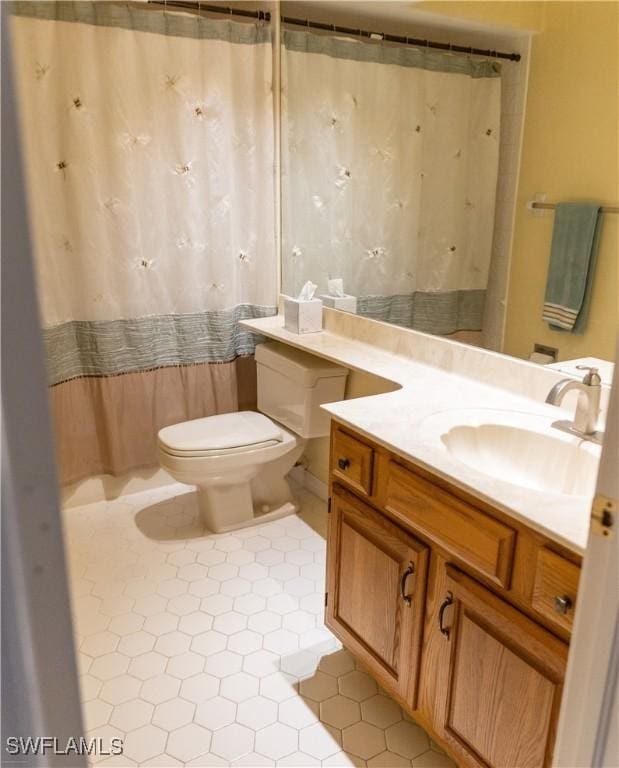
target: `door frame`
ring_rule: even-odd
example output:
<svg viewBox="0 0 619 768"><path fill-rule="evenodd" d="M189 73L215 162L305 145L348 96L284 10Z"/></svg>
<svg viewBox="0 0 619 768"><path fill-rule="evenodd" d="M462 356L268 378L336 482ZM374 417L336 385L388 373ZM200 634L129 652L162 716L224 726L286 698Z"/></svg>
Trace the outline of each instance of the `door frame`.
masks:
<svg viewBox="0 0 619 768"><path fill-rule="evenodd" d="M556 768L616 768L619 764L619 714L618 691L619 653L619 519L617 512L619 498L619 363L619 337L615 357L616 363L610 397L605 436L592 512L592 523L581 576L565 686L553 763ZM613 524L609 534L595 521L600 509L609 502L612 506Z"/></svg>

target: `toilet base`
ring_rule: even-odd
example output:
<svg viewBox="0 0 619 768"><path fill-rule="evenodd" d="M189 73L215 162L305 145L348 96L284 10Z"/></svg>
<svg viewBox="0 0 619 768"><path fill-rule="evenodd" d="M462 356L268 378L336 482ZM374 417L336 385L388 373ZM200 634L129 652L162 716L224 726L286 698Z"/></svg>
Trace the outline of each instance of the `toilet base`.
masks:
<svg viewBox="0 0 619 768"><path fill-rule="evenodd" d="M279 493L271 495L268 503L259 491L260 483L247 480L231 484L197 486L198 505L201 518L205 526L213 533L221 533L256 525L293 514L299 510L299 506L293 497L286 479L280 478L277 488Z"/></svg>

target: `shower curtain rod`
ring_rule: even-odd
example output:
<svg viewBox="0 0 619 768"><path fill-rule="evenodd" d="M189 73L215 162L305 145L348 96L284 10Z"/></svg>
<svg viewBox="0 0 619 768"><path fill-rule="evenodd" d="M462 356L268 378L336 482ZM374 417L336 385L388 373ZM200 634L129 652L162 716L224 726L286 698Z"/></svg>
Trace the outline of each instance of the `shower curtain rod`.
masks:
<svg viewBox="0 0 619 768"><path fill-rule="evenodd" d="M450 52L463 53L519 62L521 58L520 54L515 52L511 53L428 40L406 36L375 32L356 28L351 28L327 23L282 16L281 23L326 31L335 33L420 47L436 49ZM271 16L270 12L261 10L251 11L239 8L208 5L200 2L186 2L182 0L149 0L147 3L167 7L175 7L190 10L241 16L270 22Z"/></svg>

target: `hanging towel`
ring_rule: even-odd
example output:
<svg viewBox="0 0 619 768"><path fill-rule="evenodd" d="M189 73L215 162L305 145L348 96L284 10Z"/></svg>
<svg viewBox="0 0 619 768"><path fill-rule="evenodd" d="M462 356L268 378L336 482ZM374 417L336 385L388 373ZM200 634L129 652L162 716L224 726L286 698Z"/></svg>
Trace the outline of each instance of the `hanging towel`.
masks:
<svg viewBox="0 0 619 768"><path fill-rule="evenodd" d="M556 206L549 267L542 318L555 330L564 330L576 333L582 333L586 325L602 217L600 205L593 203L558 203Z"/></svg>

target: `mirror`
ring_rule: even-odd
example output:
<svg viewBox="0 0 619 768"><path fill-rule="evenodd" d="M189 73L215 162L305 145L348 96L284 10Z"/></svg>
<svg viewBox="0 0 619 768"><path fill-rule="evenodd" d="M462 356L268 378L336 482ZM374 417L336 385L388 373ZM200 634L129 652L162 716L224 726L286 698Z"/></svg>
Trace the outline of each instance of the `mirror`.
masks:
<svg viewBox="0 0 619 768"><path fill-rule="evenodd" d="M585 334L563 333L541 320L555 213L526 206L534 199L554 201L589 199L610 205L617 185L616 170L608 171L610 155L616 154L616 107L610 129L594 127L605 149L585 145L563 101L576 98L581 109L590 108L581 70L560 45L559 34L572 24L575 44L583 24L608 40L608 50L582 49L606 71L617 57L617 41L605 30L618 10L603 2L591 17L585 3L486 3L485 19L475 18L474 3L398 3L283 2L283 16L316 22L319 28L284 22L281 40L282 109L282 292L296 297L307 280L315 282L326 305L414 329L442 335L527 358L537 343L555 350L556 359L586 356L613 358L614 332L601 327L600 306L617 318L616 221L605 221L593 283L600 307L593 305ZM595 168L582 169L587 178L574 179L565 162L580 148L594 158ZM436 42L452 50L406 43L406 36ZM453 50L459 46L493 50L494 55L484 56ZM328 281L340 277L347 299L329 295L341 292ZM610 75L602 87L608 99L616 100ZM384 33L380 35L347 34L337 28ZM612 288L601 282L615 264ZM530 92L526 125L524 120L527 84ZM571 75L580 86L575 95ZM544 110L544 100L557 111Z"/></svg>

